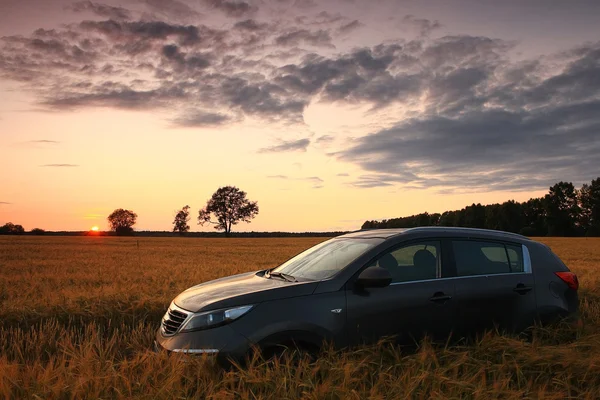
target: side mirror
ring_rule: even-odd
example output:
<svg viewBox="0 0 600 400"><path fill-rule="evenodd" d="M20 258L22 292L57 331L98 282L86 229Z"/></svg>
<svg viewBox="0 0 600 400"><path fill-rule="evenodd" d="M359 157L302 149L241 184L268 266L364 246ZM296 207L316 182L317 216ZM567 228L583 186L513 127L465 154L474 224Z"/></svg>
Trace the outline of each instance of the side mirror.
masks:
<svg viewBox="0 0 600 400"><path fill-rule="evenodd" d="M361 287L364 288L386 287L391 283L392 279L390 272L386 269L376 266L371 266L362 271L356 280L356 284Z"/></svg>

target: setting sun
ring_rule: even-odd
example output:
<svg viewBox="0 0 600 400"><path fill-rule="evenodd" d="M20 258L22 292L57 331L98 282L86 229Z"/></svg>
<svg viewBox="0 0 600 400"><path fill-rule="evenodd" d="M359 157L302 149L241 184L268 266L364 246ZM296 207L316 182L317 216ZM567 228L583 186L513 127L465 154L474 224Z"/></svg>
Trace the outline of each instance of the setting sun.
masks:
<svg viewBox="0 0 600 400"><path fill-rule="evenodd" d="M97 232L99 229L97 226L93 226L91 229L91 231L93 231Z"/></svg>

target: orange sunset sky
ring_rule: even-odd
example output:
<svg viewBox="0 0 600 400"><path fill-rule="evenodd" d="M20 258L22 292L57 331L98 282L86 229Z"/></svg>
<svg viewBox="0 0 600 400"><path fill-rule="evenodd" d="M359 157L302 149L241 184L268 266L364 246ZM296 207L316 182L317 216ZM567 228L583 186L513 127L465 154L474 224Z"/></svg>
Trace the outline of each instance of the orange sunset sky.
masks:
<svg viewBox="0 0 600 400"><path fill-rule="evenodd" d="M188 203L192 209L192 230L213 230L194 223L199 209L219 186L236 185L259 203L260 213L251 224L240 224L233 230L278 231L357 230L365 220L458 209L474 202L489 203L544 195L550 185L563 179L579 184L598 176L600 160L600 2L510 1L285 1L153 0L119 1L1 0L0 9L0 224L10 221L29 229L68 230L107 229L106 216L116 208L129 208L138 214L137 230L170 230L175 211Z"/></svg>

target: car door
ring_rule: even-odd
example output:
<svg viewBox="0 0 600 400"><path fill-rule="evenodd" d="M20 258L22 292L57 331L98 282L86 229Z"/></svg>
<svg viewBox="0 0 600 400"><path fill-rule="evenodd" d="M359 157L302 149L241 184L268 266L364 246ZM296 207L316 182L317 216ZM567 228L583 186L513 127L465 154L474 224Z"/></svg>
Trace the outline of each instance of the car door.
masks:
<svg viewBox="0 0 600 400"><path fill-rule="evenodd" d="M381 288L361 288L349 282L346 289L348 335L350 344L367 343L375 342L385 336L395 336L400 342L408 342L421 336L426 332L435 336L447 334L451 327L454 311L454 280L441 279L443 255L441 253L441 242L436 240L428 240L403 244L387 250L382 253L363 268L376 265L388 269L392 277L392 282L389 286Z"/></svg>
<svg viewBox="0 0 600 400"><path fill-rule="evenodd" d="M536 311L535 289L534 280L528 260L528 254L524 252L521 245L483 240L475 240L453 239L451 247L456 270L455 291L457 306L457 333L466 334L496 328L501 330L520 331L533 323Z"/></svg>

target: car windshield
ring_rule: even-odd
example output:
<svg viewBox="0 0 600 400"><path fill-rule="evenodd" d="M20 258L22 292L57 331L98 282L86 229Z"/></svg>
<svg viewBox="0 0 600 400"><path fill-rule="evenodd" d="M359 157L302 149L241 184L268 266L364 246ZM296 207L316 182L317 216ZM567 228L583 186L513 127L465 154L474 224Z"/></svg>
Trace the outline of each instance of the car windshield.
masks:
<svg viewBox="0 0 600 400"><path fill-rule="evenodd" d="M278 272L292 276L295 278L301 278L313 280L320 280L329 278L346 267L351 262L365 252L383 241L382 239L375 239L335 238L319 244L304 251L273 270L273 272Z"/></svg>

